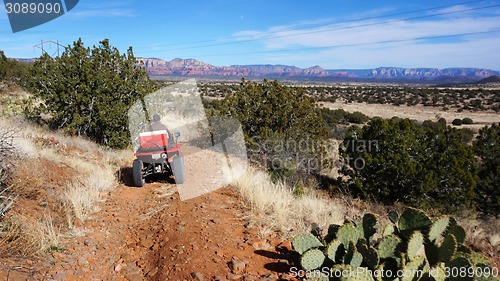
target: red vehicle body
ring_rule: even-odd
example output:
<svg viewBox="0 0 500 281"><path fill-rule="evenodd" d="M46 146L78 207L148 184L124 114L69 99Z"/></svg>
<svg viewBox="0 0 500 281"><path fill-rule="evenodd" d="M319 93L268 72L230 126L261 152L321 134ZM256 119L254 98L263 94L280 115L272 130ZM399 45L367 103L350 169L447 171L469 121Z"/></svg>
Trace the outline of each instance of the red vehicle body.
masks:
<svg viewBox="0 0 500 281"><path fill-rule="evenodd" d="M173 175L176 184L181 184L185 181L184 172L184 159L181 151L180 144L173 140L173 136L165 130L140 133L139 138L140 146L134 154L136 158L133 163L133 176L135 185L139 187L144 186L146 177L155 174L165 174L169 176ZM176 137L180 137L180 133L176 133Z"/></svg>

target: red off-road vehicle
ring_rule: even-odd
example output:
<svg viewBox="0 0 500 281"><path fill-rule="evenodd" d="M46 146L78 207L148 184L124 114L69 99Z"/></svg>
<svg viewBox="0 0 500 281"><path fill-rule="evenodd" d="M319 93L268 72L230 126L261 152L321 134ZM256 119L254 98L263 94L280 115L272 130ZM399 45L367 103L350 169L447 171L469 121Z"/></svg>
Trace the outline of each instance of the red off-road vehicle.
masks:
<svg viewBox="0 0 500 281"><path fill-rule="evenodd" d="M165 130L160 131L155 131L140 133L139 137L140 141L140 146L134 154L136 158L133 163L133 177L135 185L139 187L144 186L146 177L155 174L165 174L169 177L173 175L176 184L183 184L185 179L184 172L184 159L180 148L180 144L177 143L177 138L181 135L178 133L175 134L176 140L174 140L172 134Z"/></svg>

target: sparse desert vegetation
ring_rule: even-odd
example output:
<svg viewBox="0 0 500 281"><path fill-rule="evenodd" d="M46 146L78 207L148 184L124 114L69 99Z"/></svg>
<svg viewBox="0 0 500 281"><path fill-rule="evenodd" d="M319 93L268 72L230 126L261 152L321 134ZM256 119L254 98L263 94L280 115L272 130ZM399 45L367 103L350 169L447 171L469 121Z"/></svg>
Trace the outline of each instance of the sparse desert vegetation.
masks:
<svg viewBox="0 0 500 281"><path fill-rule="evenodd" d="M468 236L463 245L485 256L491 266L498 266L500 227L498 220L500 201L499 129L498 125L499 93L494 89L450 89L396 86L288 86L275 81L242 81L238 84L213 83L200 85L207 117L232 117L241 123L250 164L248 170L231 185L236 194L226 191L213 196L221 201L210 202L236 224L234 236L244 235L246 241L233 246L255 255L244 243L258 239L285 241L298 234L311 231L319 236L327 235L331 224L341 225L346 220L360 220L367 212L377 214L381 223L389 223L387 213L394 210L400 213L408 206L426 208L433 221L445 214L453 214ZM0 56L0 184L0 251L2 258L42 259L50 254L57 268L65 267L55 262L64 259L56 253L72 253L90 246L95 259L105 257L112 260L106 274L118 274L128 256L126 252L115 259L107 253L116 249L134 254L134 266L144 276L165 276L163 271L149 267L154 259L155 266L169 262L161 260L165 253L196 252L197 243L220 245L221 241L204 238L204 229L220 224L224 217L201 218L197 216L206 210L207 204L198 201L180 202L167 180L138 189L129 186L132 153L126 115L129 107L149 92L167 84L150 80L142 69L134 64L134 54L122 55L105 40L91 52L79 40L59 60L43 57L32 65L23 65ZM220 143L233 128L234 123L209 123L211 144ZM192 111L192 104L179 96L168 100L182 113ZM204 173L199 167L215 163L194 157L190 174ZM87 79L73 80L82 68L76 62L75 53L84 58ZM226 270L228 257L216 249L213 263ZM191 207L199 212L192 218L178 218L179 211L189 212ZM224 212L235 208L246 210L243 219ZM219 175L216 170L213 175L201 174L199 182L211 180ZM193 240L191 245L176 244L176 236ZM100 76L104 61L116 66ZM119 235L115 242L125 244L109 247L111 235ZM188 131L191 118L178 119ZM89 235L88 231L103 232L102 236ZM140 253L133 252L129 247L142 247ZM212 247L201 248L214 255ZM74 83L91 86L75 88ZM152 224L141 227L142 220ZM238 198L241 204L234 204L233 198ZM198 225L198 218L208 225ZM127 84L116 83L126 78ZM181 231L196 229L191 234ZM105 53L115 54L112 60ZM88 270L88 263L79 261ZM190 264L187 260L175 264ZM288 265L296 262L291 257Z"/></svg>

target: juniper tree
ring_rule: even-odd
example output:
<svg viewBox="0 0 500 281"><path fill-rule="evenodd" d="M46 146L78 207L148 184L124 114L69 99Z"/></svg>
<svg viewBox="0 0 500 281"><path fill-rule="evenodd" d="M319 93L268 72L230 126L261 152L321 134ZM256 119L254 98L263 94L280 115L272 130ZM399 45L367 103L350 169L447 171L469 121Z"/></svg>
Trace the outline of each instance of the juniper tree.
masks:
<svg viewBox="0 0 500 281"><path fill-rule="evenodd" d="M124 148L129 144L129 135L127 123L127 111L132 104L146 94L152 91L152 84L145 69L138 65L130 46L126 54L121 54L117 48L111 46L108 39L101 41L99 45L92 48L85 47L83 41L79 39L66 49L60 57L54 59L46 54L42 55L34 64L31 71L32 80L31 85L32 92L38 101L37 105L30 107L27 112L30 117L45 122L53 129L61 129L72 135L85 136L99 143L112 147ZM42 119L41 116L48 116L48 119Z"/></svg>

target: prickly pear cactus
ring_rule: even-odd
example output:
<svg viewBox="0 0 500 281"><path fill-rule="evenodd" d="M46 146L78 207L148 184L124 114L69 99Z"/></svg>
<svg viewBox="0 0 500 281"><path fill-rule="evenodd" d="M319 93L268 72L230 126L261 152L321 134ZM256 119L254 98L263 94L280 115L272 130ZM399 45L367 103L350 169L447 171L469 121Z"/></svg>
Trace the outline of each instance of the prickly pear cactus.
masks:
<svg viewBox="0 0 500 281"><path fill-rule="evenodd" d="M394 224L397 224L399 219L399 215L396 211L392 210L388 213L389 220Z"/></svg>
<svg viewBox="0 0 500 281"><path fill-rule="evenodd" d="M323 263L325 259L323 252L317 249L312 249L307 251L302 255L301 260L301 265L303 269L308 270L313 270L319 268Z"/></svg>
<svg viewBox="0 0 500 281"><path fill-rule="evenodd" d="M332 240L328 245L326 251L327 256L331 261L336 262L338 261L339 257L340 255L340 257L344 256L345 252L345 250L342 244L339 240Z"/></svg>
<svg viewBox="0 0 500 281"><path fill-rule="evenodd" d="M397 256L397 249L401 242L401 239L395 235L387 235L389 236L384 236L380 242L378 248L378 254L380 258L389 258L391 257L396 258Z"/></svg>
<svg viewBox="0 0 500 281"><path fill-rule="evenodd" d="M292 241L292 245L295 251L299 253L300 254L302 254L308 250L314 248L322 247L323 245L315 236L310 233L306 233L296 236Z"/></svg>
<svg viewBox="0 0 500 281"><path fill-rule="evenodd" d="M395 229L394 225L390 224L389 224L384 227L383 234L381 235L386 236L393 234L395 234Z"/></svg>
<svg viewBox="0 0 500 281"><path fill-rule="evenodd" d="M458 257L446 263L446 267L449 272L468 272L472 271L472 265L467 259L462 257ZM447 279L451 281L458 280L464 281L462 280L472 281L474 280L474 276L469 276L469 274L463 274L468 276L460 276L460 274L450 274L450 277Z"/></svg>
<svg viewBox="0 0 500 281"><path fill-rule="evenodd" d="M454 218L450 218L450 220L449 225L447 229L447 233L452 234L454 235L456 239L458 244L461 245L465 242L466 237L466 233L464 229L460 226Z"/></svg>
<svg viewBox="0 0 500 281"><path fill-rule="evenodd" d="M443 241L438 251L439 255L439 261L447 263L446 262L450 261L455 254L457 249L457 242L455 236L452 234L448 234Z"/></svg>
<svg viewBox="0 0 500 281"><path fill-rule="evenodd" d="M328 281L330 280L328 276L324 273L318 270L314 271L307 272L306 276L306 280L309 281Z"/></svg>
<svg viewBox="0 0 500 281"><path fill-rule="evenodd" d="M425 259L420 256L416 256L412 261L408 263L402 268L402 272L404 272L404 273L401 279L403 281L409 281L418 280L418 272L424 268L425 264Z"/></svg>
<svg viewBox="0 0 500 281"><path fill-rule="evenodd" d="M412 261L416 257L418 252L423 246L424 241L424 237L422 233L418 231L415 231L410 237L408 241L407 250L406 252L408 259Z"/></svg>
<svg viewBox="0 0 500 281"><path fill-rule="evenodd" d="M366 243L362 243L367 241L361 240L358 243L357 248L359 252L362 256L363 257L363 261L372 269L376 269L380 261L380 259L377 250Z"/></svg>
<svg viewBox="0 0 500 281"><path fill-rule="evenodd" d="M347 246L351 241L355 243L363 236L361 232L359 230L353 223L349 222L340 227L337 233L337 238L343 245Z"/></svg>
<svg viewBox="0 0 500 281"><path fill-rule="evenodd" d="M424 212L417 209L411 208L407 208L401 215L398 222L398 228L402 236L408 238L415 231L427 232L432 223L430 219Z"/></svg>
<svg viewBox="0 0 500 281"><path fill-rule="evenodd" d="M373 277L372 276L369 272L367 268L361 267L356 267L349 265L341 264L343 265L335 265L332 269L333 273L334 271L334 276L340 276L339 279L341 281L374 281ZM340 274L343 273L345 274Z"/></svg>
<svg viewBox="0 0 500 281"><path fill-rule="evenodd" d="M448 227L448 226L450 222L450 218L446 216L444 216L437 219L437 220L433 222L429 232L428 237L429 241L434 242L440 237L441 237Z"/></svg>
<svg viewBox="0 0 500 281"><path fill-rule="evenodd" d="M464 271L488 268L489 260L481 255L474 252L463 244L465 240L465 231L452 217L444 216L438 218L433 221L422 211L412 208L408 208L400 215L392 211L389 217L393 223L385 226L380 239L376 239L378 219L376 215L368 213L359 222L345 221L343 226L333 225L329 227L327 236L320 241L315 235L308 233L295 237L292 242L294 250L301 254L300 264L305 271L320 274L314 277L308 276L307 280L328 280L328 276L322 275L319 267L334 264L332 270L345 270L352 272L368 272L365 274L342 276L338 279L342 281L374 281L373 277L367 270L373 270L389 272L395 276L400 270L408 274L392 280L405 281L452 281L456 280L467 281L500 281L499 279L475 276L458 279L454 278L446 278L446 273L450 270ZM379 281L388 281L391 279L374 276ZM421 277L416 275L419 269L425 274ZM325 248L322 242L328 243Z"/></svg>

